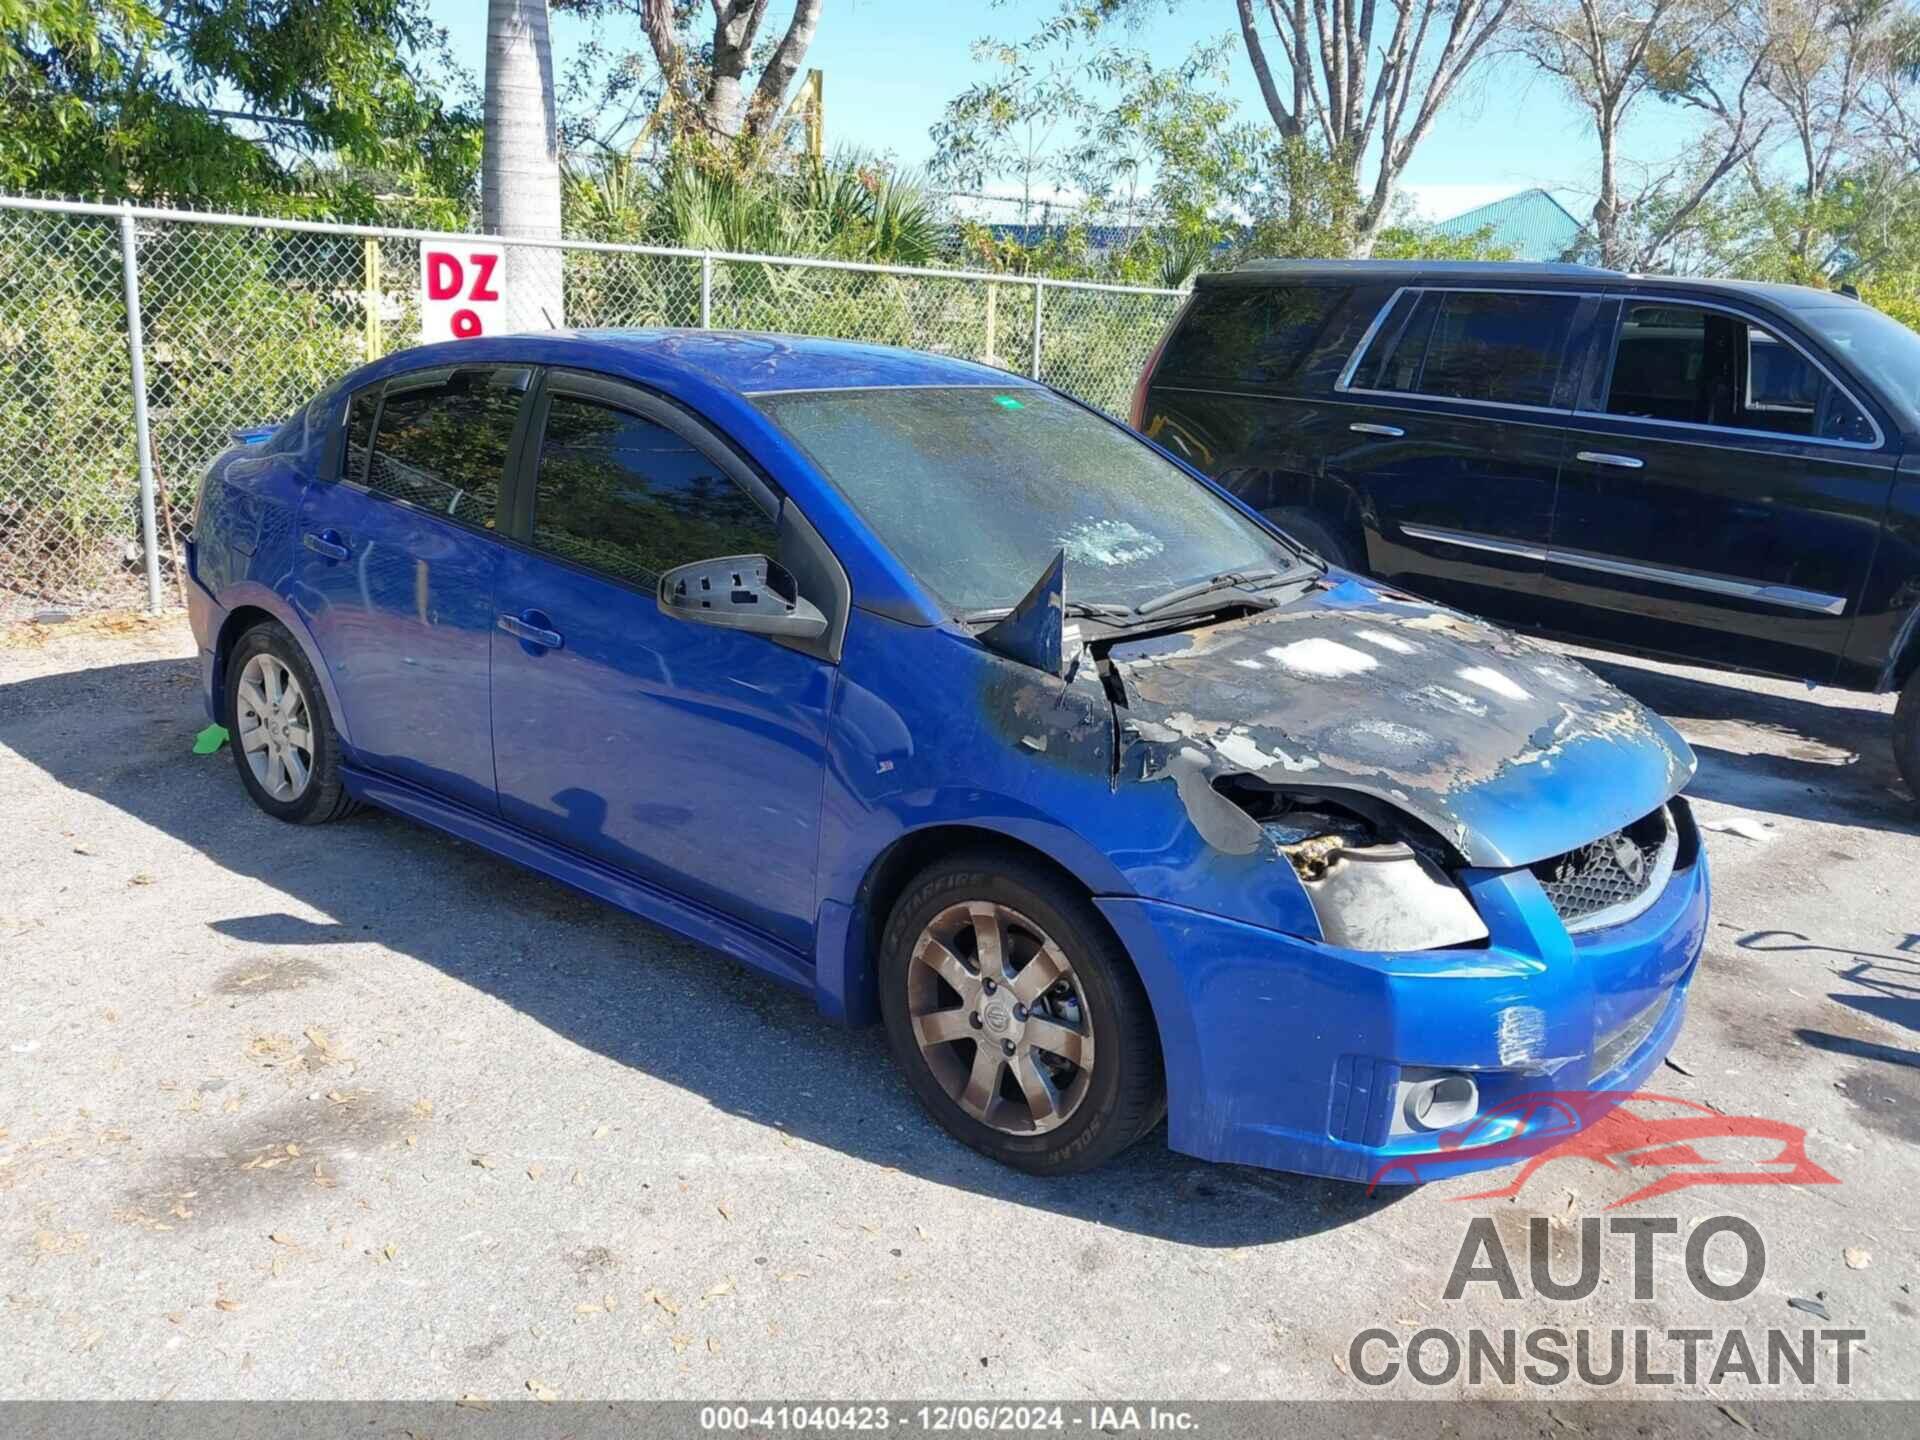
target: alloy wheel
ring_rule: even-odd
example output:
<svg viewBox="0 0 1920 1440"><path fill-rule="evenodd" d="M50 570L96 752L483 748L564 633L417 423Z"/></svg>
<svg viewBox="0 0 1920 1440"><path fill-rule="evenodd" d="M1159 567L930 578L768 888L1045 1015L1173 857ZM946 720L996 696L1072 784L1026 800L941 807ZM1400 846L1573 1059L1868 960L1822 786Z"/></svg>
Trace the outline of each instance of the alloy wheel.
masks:
<svg viewBox="0 0 1920 1440"><path fill-rule="evenodd" d="M242 672L237 692L237 741L257 783L270 798L286 804L296 800L304 793L310 781L313 767L312 721L304 691L290 667L271 653L261 652L249 658Z"/></svg>
<svg viewBox="0 0 1920 1440"><path fill-rule="evenodd" d="M907 1008L913 1034L930 1073L948 1096L975 1120L1008 1134L1036 1134L1055 1129L1071 1117L1087 1094L1095 1053L1090 1013L1073 968L1063 951L1038 925L1009 906L973 900L944 909L925 926L915 944L907 980Z"/></svg>

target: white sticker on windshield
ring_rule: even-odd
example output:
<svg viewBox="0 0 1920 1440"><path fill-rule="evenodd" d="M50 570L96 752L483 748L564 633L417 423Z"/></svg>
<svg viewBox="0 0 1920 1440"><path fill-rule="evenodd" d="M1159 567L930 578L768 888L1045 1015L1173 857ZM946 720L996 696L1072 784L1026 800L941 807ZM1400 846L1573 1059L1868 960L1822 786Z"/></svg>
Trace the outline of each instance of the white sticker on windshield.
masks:
<svg viewBox="0 0 1920 1440"><path fill-rule="evenodd" d="M1155 556L1164 549L1164 541L1123 520L1081 521L1056 540L1070 560L1089 566L1113 566L1129 564Z"/></svg>

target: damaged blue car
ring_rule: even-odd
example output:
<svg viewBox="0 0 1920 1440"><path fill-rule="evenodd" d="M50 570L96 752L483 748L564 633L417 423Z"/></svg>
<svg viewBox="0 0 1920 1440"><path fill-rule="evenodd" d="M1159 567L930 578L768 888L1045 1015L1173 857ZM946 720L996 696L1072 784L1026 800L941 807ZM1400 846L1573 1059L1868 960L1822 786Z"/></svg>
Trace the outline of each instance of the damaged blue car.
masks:
<svg viewBox="0 0 1920 1440"><path fill-rule="evenodd" d="M809 995L835 1021L881 1021L906 1083L952 1136L1011 1166L1053 1174L1098 1166L1167 1118L1170 1145L1195 1156L1363 1180L1535 1090L1632 1090L1679 1030L1708 915L1707 864L1682 791L1693 756L1667 724L1556 652L1327 565L1209 481L1094 409L981 364L884 348L747 334L634 330L487 338L413 350L370 364L218 460L204 481L190 558L192 609L210 714L231 730L239 781L268 815L314 824L368 803L443 829L720 951ZM1475 1141L1505 1153L1500 1124Z"/></svg>

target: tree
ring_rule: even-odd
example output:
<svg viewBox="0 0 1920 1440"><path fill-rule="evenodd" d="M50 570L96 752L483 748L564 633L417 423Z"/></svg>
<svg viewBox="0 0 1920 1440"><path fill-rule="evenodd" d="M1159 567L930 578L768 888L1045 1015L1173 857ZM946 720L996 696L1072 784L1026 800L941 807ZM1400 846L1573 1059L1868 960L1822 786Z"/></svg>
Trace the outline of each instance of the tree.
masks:
<svg viewBox="0 0 1920 1440"><path fill-rule="evenodd" d="M485 141L482 164L482 225L487 232L509 236L559 239L561 232L560 150L546 0L489 0L485 82ZM544 247L509 246L505 266L511 325L528 328L563 324L562 252Z"/></svg>
<svg viewBox="0 0 1920 1440"><path fill-rule="evenodd" d="M973 59L994 65L994 72L950 100L930 133L935 147L930 172L935 182L957 192L980 191L990 179L1011 178L1020 190L1019 224L1034 224L1035 190L1070 183L1067 147L1076 123L1087 120L1095 111L1084 90L1089 68L1087 60L1058 52L1059 33L1045 31L1021 44L983 38L972 46Z"/></svg>
<svg viewBox="0 0 1920 1440"><path fill-rule="evenodd" d="M669 142L690 142L731 152L744 148L750 160L771 141L817 28L824 0L793 0L788 22L776 41L766 25L773 0L711 0L712 28L702 37L697 0L556 0L555 8L599 23L635 22L645 37L646 50L617 51L596 43L575 86L600 123L589 126L603 143L614 144L637 120ZM614 113L611 125L598 113L609 109Z"/></svg>
<svg viewBox="0 0 1920 1440"><path fill-rule="evenodd" d="M1770 45L1750 0L1528 0L1519 27L1518 50L1555 79L1593 119L1599 154L1590 248L1601 265L1627 269L1653 269L1682 238L1715 187L1758 153L1774 122L1767 110ZM1639 106L1650 97L1686 109L1707 123L1695 144L1658 165L1639 167L1638 183L1628 176L1620 148L1622 129Z"/></svg>
<svg viewBox="0 0 1920 1440"><path fill-rule="evenodd" d="M431 24L425 0L304 0L299 6L263 0L93 0L0 0L0 187L67 194L193 200L232 208L287 207L291 195L312 185L316 169L376 168L395 182L434 190L464 184L472 116L447 106L424 77L427 63L446 74L444 36ZM349 184L333 198L346 211L371 206L372 195Z"/></svg>
<svg viewBox="0 0 1920 1440"><path fill-rule="evenodd" d="M1491 53L1516 0L1231 0L1232 15L1279 139L1321 154L1345 176L1345 188L1363 197L1351 223L1353 253L1365 256L1392 215L1399 182L1438 116ZM1136 20L1165 0L1062 0L1063 8L1101 19ZM1203 0L1209 9L1224 11L1227 0ZM1303 195L1303 211L1313 204Z"/></svg>
<svg viewBox="0 0 1920 1440"><path fill-rule="evenodd" d="M953 191L977 191L992 180L1012 179L1018 185L1021 225L1079 219L1131 232L1152 228L1158 242L1180 241L1150 263L1157 272L1169 255L1203 255L1236 225L1233 215L1256 205L1268 162L1268 138L1261 129L1239 119L1226 93L1226 41L1201 43L1186 56L1166 64L1143 51L1103 42L1099 18L1064 12L1021 43L990 39L975 44L975 57L992 62L995 71L951 100L933 130L932 179ZM1070 192L1065 202L1035 192L1057 188Z"/></svg>

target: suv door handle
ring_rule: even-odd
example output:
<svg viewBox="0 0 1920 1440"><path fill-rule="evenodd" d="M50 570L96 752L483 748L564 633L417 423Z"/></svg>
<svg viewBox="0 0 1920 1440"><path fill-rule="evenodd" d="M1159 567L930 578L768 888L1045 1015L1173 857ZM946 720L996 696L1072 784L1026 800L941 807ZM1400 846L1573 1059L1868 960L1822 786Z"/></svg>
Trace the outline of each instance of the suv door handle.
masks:
<svg viewBox="0 0 1920 1440"><path fill-rule="evenodd" d="M497 627L505 632L531 644L550 649L557 649L563 646L564 640L561 634L547 627L550 623L544 613L530 609L519 616L504 614L497 615Z"/></svg>
<svg viewBox="0 0 1920 1440"><path fill-rule="evenodd" d="M1349 427L1351 432L1394 438L1402 438L1405 432L1401 428L1390 425L1368 422L1353 422Z"/></svg>
<svg viewBox="0 0 1920 1440"><path fill-rule="evenodd" d="M317 534L308 531L303 537L303 542L306 548L330 560L344 561L350 558L350 551L336 531L330 529Z"/></svg>
<svg viewBox="0 0 1920 1440"><path fill-rule="evenodd" d="M1576 454L1576 460L1591 464L1633 470L1644 468L1644 462L1636 457L1605 452L1581 451Z"/></svg>

